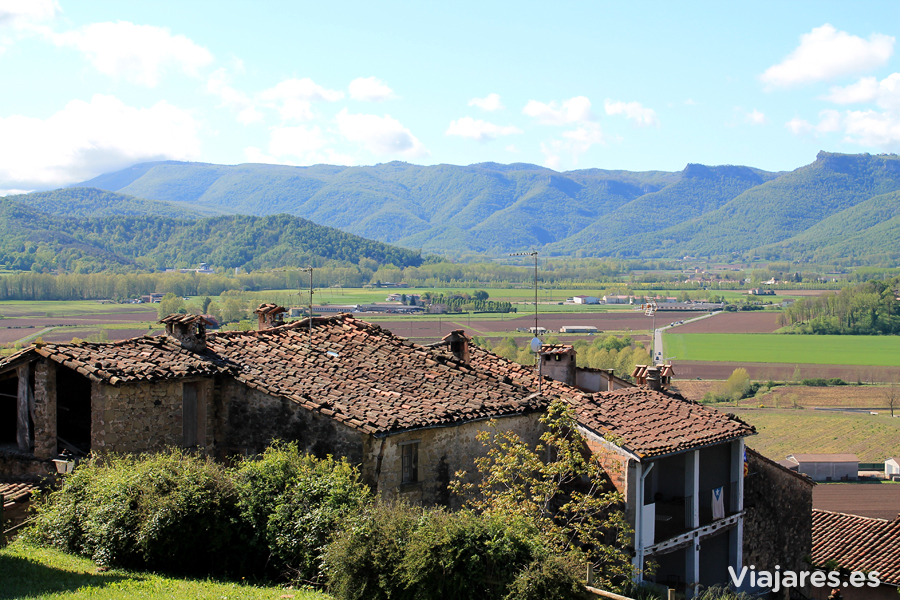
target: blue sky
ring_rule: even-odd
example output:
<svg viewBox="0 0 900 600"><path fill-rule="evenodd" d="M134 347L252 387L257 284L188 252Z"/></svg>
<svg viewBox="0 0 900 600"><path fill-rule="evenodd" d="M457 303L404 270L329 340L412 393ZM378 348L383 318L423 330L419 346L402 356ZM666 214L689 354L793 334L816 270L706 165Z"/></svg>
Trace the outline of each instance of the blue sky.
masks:
<svg viewBox="0 0 900 600"><path fill-rule="evenodd" d="M232 164L255 161L302 165L321 163L363 165L398 160L419 164L497 162L529 162L557 169L681 170L688 163L747 165L769 170L791 170L813 161L817 152L896 152L900 146L900 60L897 55L900 2L564 2L258 2L103 2L55 0L0 1L0 191L51 189L147 160L173 159Z"/></svg>

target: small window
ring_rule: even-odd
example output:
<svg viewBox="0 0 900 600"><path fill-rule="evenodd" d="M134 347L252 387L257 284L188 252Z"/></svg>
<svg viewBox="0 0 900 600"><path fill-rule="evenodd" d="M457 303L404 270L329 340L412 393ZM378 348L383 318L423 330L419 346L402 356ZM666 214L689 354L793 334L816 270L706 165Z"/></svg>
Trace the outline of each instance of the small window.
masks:
<svg viewBox="0 0 900 600"><path fill-rule="evenodd" d="M401 446L402 450L402 483L413 483L418 481L418 453L419 443L408 443Z"/></svg>
<svg viewBox="0 0 900 600"><path fill-rule="evenodd" d="M199 420L198 409L199 383L184 383L183 388L183 446L190 448L198 445L198 428Z"/></svg>

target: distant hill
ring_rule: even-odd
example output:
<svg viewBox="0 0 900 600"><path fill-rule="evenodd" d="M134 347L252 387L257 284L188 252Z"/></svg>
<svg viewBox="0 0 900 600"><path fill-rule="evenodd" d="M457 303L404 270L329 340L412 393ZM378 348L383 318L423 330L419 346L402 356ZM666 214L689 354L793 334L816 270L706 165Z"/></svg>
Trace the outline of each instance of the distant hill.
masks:
<svg viewBox="0 0 900 600"><path fill-rule="evenodd" d="M411 248L447 254L478 252L499 255L532 247L550 255L646 257L760 255L795 260L900 255L887 240L897 239L900 157L893 155L848 155L820 152L814 162L791 172L774 173L743 166L710 166L690 164L681 172L637 172L591 169L560 173L531 163L417 166L399 162L360 167L319 165L308 167L248 164L232 166L173 162L146 163L79 184L191 208L257 215L288 213L372 239Z"/></svg>
<svg viewBox="0 0 900 600"><path fill-rule="evenodd" d="M59 269L75 272L150 270L179 266L190 267L205 261L214 267L254 269L332 264L354 266L366 260L378 265L392 264L399 267L416 266L423 262L419 253L366 239L289 215L259 217L242 215L192 219L179 219L157 216L110 216L91 218L51 215L7 198L0 198L0 268L41 271Z"/></svg>

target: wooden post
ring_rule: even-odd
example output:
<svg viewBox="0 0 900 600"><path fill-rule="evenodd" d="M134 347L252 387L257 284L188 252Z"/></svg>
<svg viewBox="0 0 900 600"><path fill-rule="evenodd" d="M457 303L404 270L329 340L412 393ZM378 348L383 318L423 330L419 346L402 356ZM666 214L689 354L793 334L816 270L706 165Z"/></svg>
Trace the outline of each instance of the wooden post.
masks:
<svg viewBox="0 0 900 600"><path fill-rule="evenodd" d="M33 433L31 429L32 425L32 394L30 378L31 368L30 362L17 368L17 440L19 452L27 453L31 453L32 449L32 445Z"/></svg>
<svg viewBox="0 0 900 600"><path fill-rule="evenodd" d="M593 564L589 562L587 566L587 574L586 572L587 584L589 586L594 586L594 571Z"/></svg>
<svg viewBox="0 0 900 600"><path fill-rule="evenodd" d="M675 593L676 593L674 589L668 589L668 600L675 600Z"/></svg>

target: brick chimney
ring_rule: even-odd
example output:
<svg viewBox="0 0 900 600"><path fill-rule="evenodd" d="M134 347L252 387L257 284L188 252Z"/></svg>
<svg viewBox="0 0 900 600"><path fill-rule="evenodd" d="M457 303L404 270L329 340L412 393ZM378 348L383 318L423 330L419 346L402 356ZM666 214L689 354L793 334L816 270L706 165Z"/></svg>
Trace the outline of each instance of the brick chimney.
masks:
<svg viewBox="0 0 900 600"><path fill-rule="evenodd" d="M448 345L451 353L459 360L466 363L469 363L469 337L465 335L464 330L460 329L453 331L442 339L443 344Z"/></svg>
<svg viewBox="0 0 900 600"><path fill-rule="evenodd" d="M283 324L284 314L288 310L275 304L261 304L254 312L258 317L258 330L263 330L279 326Z"/></svg>
<svg viewBox="0 0 900 600"><path fill-rule="evenodd" d="M542 346L540 355L541 365L541 375L545 376L572 386L576 386L576 352L573 346L560 344L546 344Z"/></svg>
<svg viewBox="0 0 900 600"><path fill-rule="evenodd" d="M661 391L661 385L660 368L653 366L655 367L648 367L646 371L646 383L649 389L656 391Z"/></svg>
<svg viewBox="0 0 900 600"><path fill-rule="evenodd" d="M206 326L213 324L200 315L186 314L171 314L159 321L159 323L164 324L166 329L166 335L178 341L184 348L194 352L202 352L206 350Z"/></svg>

